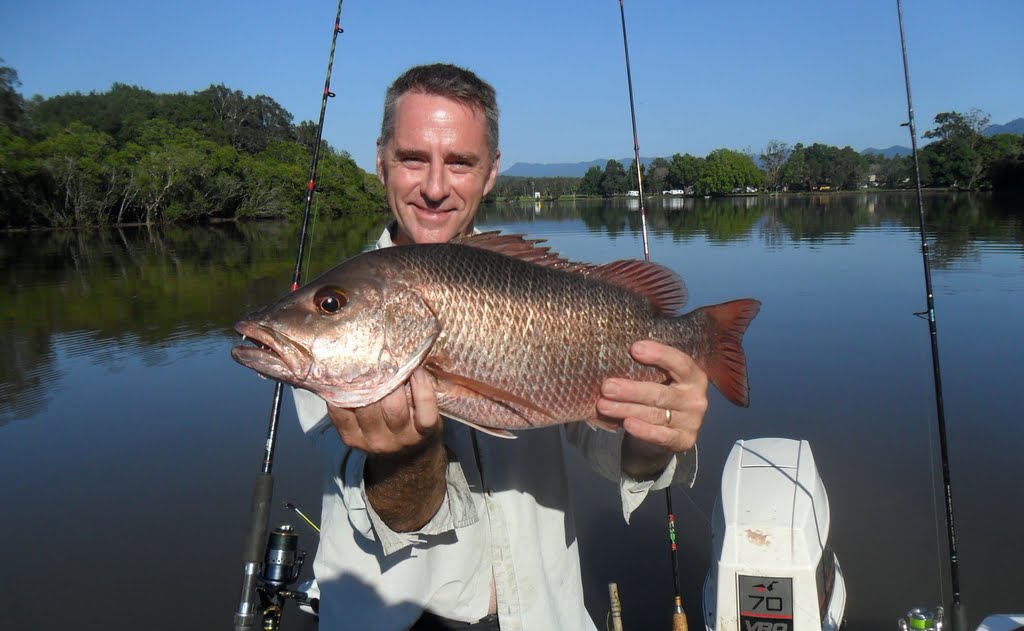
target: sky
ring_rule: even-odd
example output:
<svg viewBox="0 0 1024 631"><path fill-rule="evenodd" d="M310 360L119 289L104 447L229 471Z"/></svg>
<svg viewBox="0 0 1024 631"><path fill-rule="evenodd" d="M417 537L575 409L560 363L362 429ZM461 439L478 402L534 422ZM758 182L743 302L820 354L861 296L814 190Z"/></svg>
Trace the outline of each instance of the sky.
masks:
<svg viewBox="0 0 1024 631"><path fill-rule="evenodd" d="M646 158L687 152L701 157L720 147L759 153L770 140L866 148L909 144L906 101L895 0L738 0L731 2L664 0L624 0L640 152ZM502 171L518 162L553 163L632 157L633 145L619 3L615 0L348 0L343 5L339 37L323 137L334 147L349 152L361 168L372 171L384 92L392 80L410 65L441 61L469 67L497 88L501 112ZM43 0L9 1L0 10L0 59L18 72L24 97L107 91L113 82L127 83L158 92L195 92L220 83L249 95L268 94L294 115L295 122L318 119L337 2L332 0L246 1ZM999 124L1024 116L1024 0L905 0L903 6L918 135L930 128L936 113L979 108Z"/></svg>

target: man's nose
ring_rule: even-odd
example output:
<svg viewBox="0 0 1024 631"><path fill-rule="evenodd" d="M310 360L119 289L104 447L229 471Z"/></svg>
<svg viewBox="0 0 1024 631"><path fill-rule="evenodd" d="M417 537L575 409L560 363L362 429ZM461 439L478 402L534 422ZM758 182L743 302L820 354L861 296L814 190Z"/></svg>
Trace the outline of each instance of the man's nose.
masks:
<svg viewBox="0 0 1024 631"><path fill-rule="evenodd" d="M425 198L434 201L440 201L448 197L450 192L450 184L447 170L443 162L437 161L431 161L423 188L423 194Z"/></svg>

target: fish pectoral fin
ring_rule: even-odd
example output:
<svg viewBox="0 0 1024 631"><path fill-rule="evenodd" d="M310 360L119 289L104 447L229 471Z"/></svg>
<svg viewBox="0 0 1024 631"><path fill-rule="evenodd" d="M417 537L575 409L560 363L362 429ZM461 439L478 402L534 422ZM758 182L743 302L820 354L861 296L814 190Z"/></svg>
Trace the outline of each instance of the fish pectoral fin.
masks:
<svg viewBox="0 0 1024 631"><path fill-rule="evenodd" d="M555 419L554 415L533 403L514 394L488 384L460 375L450 373L433 363L429 362L424 366L439 380L445 380L462 387L484 397L515 408L525 409L549 418Z"/></svg>
<svg viewBox="0 0 1024 631"><path fill-rule="evenodd" d="M505 439L515 439L518 437L505 429L483 426L474 422L446 412L444 415L448 418L464 424L484 433L497 437Z"/></svg>
<svg viewBox="0 0 1024 631"><path fill-rule="evenodd" d="M621 425L608 421L597 419L587 420L586 422L589 427L594 430L601 430L608 431L613 433L617 432Z"/></svg>

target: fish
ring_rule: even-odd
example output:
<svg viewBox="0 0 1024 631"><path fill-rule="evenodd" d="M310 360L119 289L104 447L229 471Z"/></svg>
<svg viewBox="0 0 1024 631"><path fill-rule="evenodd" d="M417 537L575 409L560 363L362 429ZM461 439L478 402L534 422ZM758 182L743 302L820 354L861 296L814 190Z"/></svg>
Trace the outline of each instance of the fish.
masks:
<svg viewBox="0 0 1024 631"><path fill-rule="evenodd" d="M286 296L234 324L243 341L230 352L237 362L267 377L313 392L333 405L351 409L372 404L403 385L417 367L422 366L433 376L441 414L496 436L513 437L511 432L579 421L614 432L617 424L596 411L602 381L611 377L665 383L670 379L662 369L637 363L628 352L633 341L653 340L678 348L692 357L722 395L739 406L749 406L749 388L742 337L760 308L760 301L748 298L702 307L679 315L687 300L686 286L676 272L657 264L633 259L597 264L570 261L524 235L487 232L457 238L447 243L403 245L369 251L350 258Z"/></svg>

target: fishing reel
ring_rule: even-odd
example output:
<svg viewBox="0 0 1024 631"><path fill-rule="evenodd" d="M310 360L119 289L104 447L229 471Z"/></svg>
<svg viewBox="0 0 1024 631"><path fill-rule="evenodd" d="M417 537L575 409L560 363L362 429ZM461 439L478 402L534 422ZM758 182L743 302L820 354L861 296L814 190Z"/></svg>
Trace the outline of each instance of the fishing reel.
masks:
<svg viewBox="0 0 1024 631"><path fill-rule="evenodd" d="M944 610L942 606L939 606L933 611L923 608L915 608L910 610L905 617L898 619L898 628L902 631L941 631L944 627Z"/></svg>
<svg viewBox="0 0 1024 631"><path fill-rule="evenodd" d="M307 553L298 549L298 537L293 526L285 524L274 529L268 538L260 575L256 590L259 596L263 620L263 630L272 631L279 628L285 602L290 599L307 606L314 612L318 611L319 599L310 597L307 592L294 590L289 587L298 579Z"/></svg>

